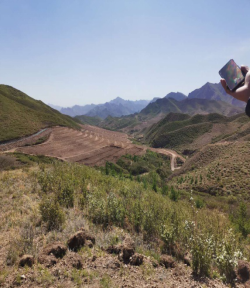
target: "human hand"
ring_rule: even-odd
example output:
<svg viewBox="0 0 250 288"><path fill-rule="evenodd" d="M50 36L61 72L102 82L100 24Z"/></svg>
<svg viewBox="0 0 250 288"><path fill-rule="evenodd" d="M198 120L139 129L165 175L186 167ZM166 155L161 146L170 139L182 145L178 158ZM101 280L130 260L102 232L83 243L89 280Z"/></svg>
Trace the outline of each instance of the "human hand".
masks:
<svg viewBox="0 0 250 288"><path fill-rule="evenodd" d="M228 94L239 100L246 102L247 102L250 96L250 70L248 66L242 65L241 68L242 73L245 75L245 82L243 86L241 86L234 91L231 91L228 87L225 79L221 79L220 81L222 86L227 94Z"/></svg>

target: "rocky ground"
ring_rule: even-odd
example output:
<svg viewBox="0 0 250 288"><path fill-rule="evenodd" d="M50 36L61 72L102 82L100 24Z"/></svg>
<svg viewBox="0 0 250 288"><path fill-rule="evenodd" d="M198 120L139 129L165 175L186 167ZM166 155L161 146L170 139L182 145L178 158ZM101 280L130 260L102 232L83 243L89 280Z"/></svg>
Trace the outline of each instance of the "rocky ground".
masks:
<svg viewBox="0 0 250 288"><path fill-rule="evenodd" d="M193 276L190 267L182 262L178 262L168 255L162 255L159 262L152 258L135 252L135 246L131 238L126 237L122 243L110 246L105 249L96 245L95 237L84 230L80 230L69 238L66 244L58 242L53 242L43 247L36 260L32 255L25 255L20 258L17 264L7 276L7 269L2 266L0 287L108 287L229 287L218 279L200 278ZM248 287L243 284L236 284L237 287ZM244 266L244 269L249 269L249 267Z"/></svg>

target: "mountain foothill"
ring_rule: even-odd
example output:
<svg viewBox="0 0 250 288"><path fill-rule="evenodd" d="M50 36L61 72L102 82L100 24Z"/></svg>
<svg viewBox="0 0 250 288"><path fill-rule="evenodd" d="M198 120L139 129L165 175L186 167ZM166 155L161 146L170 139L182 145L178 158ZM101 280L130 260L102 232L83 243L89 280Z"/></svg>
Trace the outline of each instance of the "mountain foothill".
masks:
<svg viewBox="0 0 250 288"><path fill-rule="evenodd" d="M0 84L0 199L4 204L1 210L0 240L5 244L0 246L0 285L7 282L7 287L21 286L26 287L55 285L64 287L66 283L81 287L88 283L89 287L120 287L120 283L125 281L132 287L150 286L159 287L171 283L175 286L200 287L201 281L206 281L208 287L228 287L228 283L243 283L242 272L250 282L249 246L250 224L248 202L249 198L250 140L250 120L244 113L244 104L226 95L220 84L207 83L187 96L179 92L171 92L163 98L156 97L152 100L128 101L118 98L101 105L74 106L70 108L51 107L10 86Z"/></svg>

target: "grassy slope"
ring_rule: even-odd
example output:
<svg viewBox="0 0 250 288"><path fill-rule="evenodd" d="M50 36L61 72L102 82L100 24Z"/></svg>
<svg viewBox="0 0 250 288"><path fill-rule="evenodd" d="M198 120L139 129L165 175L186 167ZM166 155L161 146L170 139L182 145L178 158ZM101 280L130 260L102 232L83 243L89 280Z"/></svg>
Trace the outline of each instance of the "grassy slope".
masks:
<svg viewBox="0 0 250 288"><path fill-rule="evenodd" d="M250 158L249 150L250 148L250 141L245 141L239 142L227 142L219 144L214 144L208 145L194 155L194 156L187 160L180 171L176 172L178 176L174 177L173 181L179 189L183 189L189 191L192 189L198 191L204 192L212 195L229 196L235 201L246 199L250 199L249 191L250 187L249 180Z"/></svg>
<svg viewBox="0 0 250 288"><path fill-rule="evenodd" d="M190 115L209 113L217 113L228 116L243 112L242 111L242 108L235 107L227 103L220 101L192 98L194 99L186 99L180 102L176 100L169 98L171 99L162 98L164 99L159 99L155 102L151 103L139 113L145 115L149 115L154 116L160 113L166 114L171 112L178 113L186 113Z"/></svg>
<svg viewBox="0 0 250 288"><path fill-rule="evenodd" d="M109 116L101 122L98 126L102 128L117 131L122 131L123 128L130 127L131 129L138 123L139 123L138 117L137 115L139 114L134 114L125 116L117 117L113 117Z"/></svg>
<svg viewBox="0 0 250 288"><path fill-rule="evenodd" d="M221 101L217 101L204 99L186 99L180 102L175 100L171 98L162 98L164 99L159 99L155 102L151 103L140 112L140 113L132 115L120 117L109 117L99 124L100 127L113 130L122 131L122 130L131 133L137 132L139 136L139 134L144 133L144 129L149 127L151 125L149 123L155 118L163 118L163 114L164 115L171 113L184 113L190 115L215 113L228 116L243 112L242 109ZM134 131L134 126L136 128Z"/></svg>
<svg viewBox="0 0 250 288"><path fill-rule="evenodd" d="M223 139L230 140L235 140L241 137L247 137L250 129L250 123L248 118L242 114L238 114L237 116L226 117L218 114L196 115L192 117L185 114L177 114L171 113L160 121L152 126L146 133L145 138L148 143L155 147L178 148L189 148L194 142L199 140L199 139L207 137L206 144L211 143L215 143ZM205 145L203 141L196 145L201 147Z"/></svg>
<svg viewBox="0 0 250 288"><path fill-rule="evenodd" d="M74 120L68 116L63 115L59 112L46 105L42 101L38 101L33 99L24 93L10 86L4 85L0 85L0 126L0 141L4 141L21 137L23 136L32 134L45 127L56 125L69 126L67 127L77 128L78 126Z"/></svg>
<svg viewBox="0 0 250 288"><path fill-rule="evenodd" d="M95 126L99 126L100 124L103 120L101 118L97 117L93 117L85 115L79 115L81 116L76 116L73 118L79 120L82 124L86 124Z"/></svg>

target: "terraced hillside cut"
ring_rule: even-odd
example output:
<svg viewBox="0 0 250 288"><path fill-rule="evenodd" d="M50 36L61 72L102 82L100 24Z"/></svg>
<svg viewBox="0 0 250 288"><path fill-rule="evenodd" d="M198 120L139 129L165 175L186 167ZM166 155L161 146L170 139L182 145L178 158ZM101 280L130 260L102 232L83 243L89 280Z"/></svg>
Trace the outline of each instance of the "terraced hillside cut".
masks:
<svg viewBox="0 0 250 288"><path fill-rule="evenodd" d="M134 155L142 155L147 151L148 147L140 145L134 145L128 138L127 134L105 130L94 126L84 125L80 131L75 130L64 127L57 127L52 129L49 140L39 145L16 148L16 151L29 154L50 156L70 162L82 163L91 166L102 166L108 161L115 162L123 155L129 154ZM180 157L183 162L185 159L174 152L170 150L149 148L150 149L155 152L171 156L171 164L172 170L174 170L176 166L176 157Z"/></svg>

